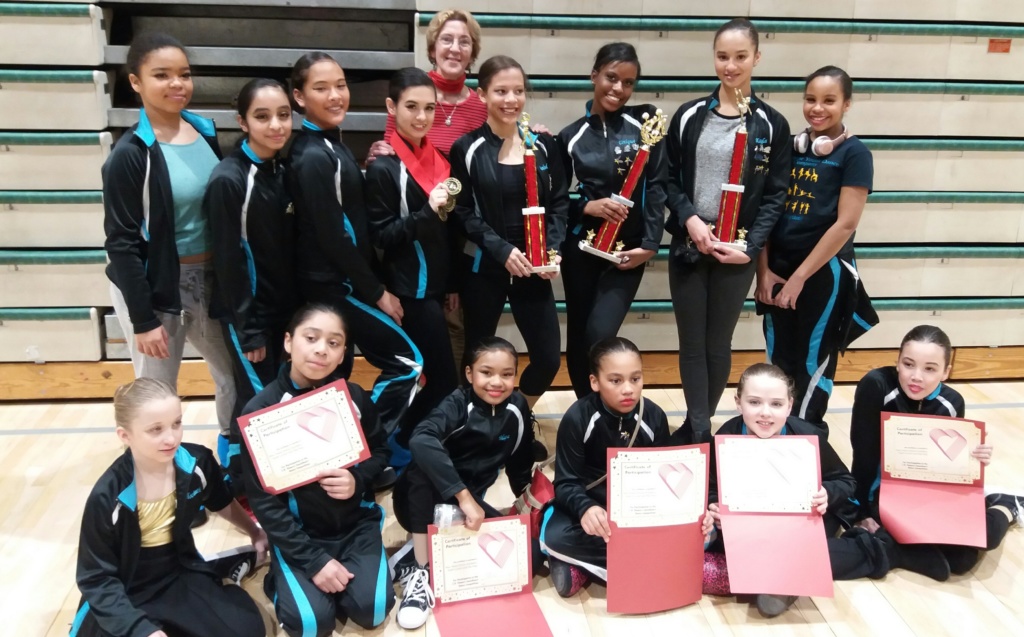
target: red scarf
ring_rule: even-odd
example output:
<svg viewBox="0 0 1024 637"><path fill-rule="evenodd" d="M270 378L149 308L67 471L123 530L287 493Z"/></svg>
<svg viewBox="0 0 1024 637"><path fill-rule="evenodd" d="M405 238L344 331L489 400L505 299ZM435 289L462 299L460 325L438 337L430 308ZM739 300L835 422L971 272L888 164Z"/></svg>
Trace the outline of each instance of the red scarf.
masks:
<svg viewBox="0 0 1024 637"><path fill-rule="evenodd" d="M428 197L431 191L440 183L450 176L450 164L431 143L428 138L424 137L421 148L410 148L410 143L399 133L392 137L394 151L398 157L405 165L410 174Z"/></svg>
<svg viewBox="0 0 1024 637"><path fill-rule="evenodd" d="M437 89L443 93L450 94L461 94L465 85L466 77L465 72L458 80L450 80L444 77L435 70L431 70L428 75Z"/></svg>

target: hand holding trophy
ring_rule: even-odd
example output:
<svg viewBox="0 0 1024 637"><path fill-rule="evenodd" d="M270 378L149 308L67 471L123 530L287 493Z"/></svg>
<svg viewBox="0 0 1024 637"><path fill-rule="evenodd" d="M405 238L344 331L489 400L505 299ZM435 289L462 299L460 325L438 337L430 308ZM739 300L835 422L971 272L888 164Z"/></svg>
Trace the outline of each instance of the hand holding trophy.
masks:
<svg viewBox="0 0 1024 637"><path fill-rule="evenodd" d="M529 115L524 112L520 117L518 125L524 148L524 166L527 196L527 207L523 208L525 235L525 255L531 264L530 273L541 273L558 272L560 268L552 255L558 256L556 250L546 251L545 208L540 206L537 176L536 159L534 152L536 136L529 130Z"/></svg>
<svg viewBox="0 0 1024 637"><path fill-rule="evenodd" d="M643 117L644 121L641 126L640 137L643 143L639 149L619 194L612 194L611 199L631 209L635 203L630 199L639 181L649 157L651 148L664 138L667 126L667 116L658 108L653 118L646 112ZM589 230L585 239L580 241L579 248L583 251L619 265L624 260L617 254L625 247L622 241L616 241L621 227L621 222L605 220L597 231Z"/></svg>
<svg viewBox="0 0 1024 637"><path fill-rule="evenodd" d="M736 88L736 98L741 120L740 128L736 133L728 183L721 184L722 194L717 224L715 224L715 231L719 239L715 244L742 251L746 251L747 245L745 239L748 230L737 227L742 197L745 188L742 184L743 172L746 162L747 139L746 118L751 111L749 104L751 99L743 96L740 90Z"/></svg>

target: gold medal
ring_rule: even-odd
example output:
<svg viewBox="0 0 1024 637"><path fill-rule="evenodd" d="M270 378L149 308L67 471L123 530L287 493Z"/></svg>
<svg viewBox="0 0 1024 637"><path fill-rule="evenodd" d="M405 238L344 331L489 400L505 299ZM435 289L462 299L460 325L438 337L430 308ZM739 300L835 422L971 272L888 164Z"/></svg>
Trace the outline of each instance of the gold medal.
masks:
<svg viewBox="0 0 1024 637"><path fill-rule="evenodd" d="M462 192L462 186L459 180L451 177L441 182L448 194L448 201L439 210L442 220L446 220L448 214L454 209L456 201L455 197Z"/></svg>

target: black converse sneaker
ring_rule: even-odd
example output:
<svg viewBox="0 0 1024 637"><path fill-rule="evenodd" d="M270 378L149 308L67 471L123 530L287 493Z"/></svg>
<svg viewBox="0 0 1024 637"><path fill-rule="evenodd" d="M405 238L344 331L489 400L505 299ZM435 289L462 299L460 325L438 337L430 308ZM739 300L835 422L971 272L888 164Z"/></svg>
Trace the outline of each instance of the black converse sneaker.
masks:
<svg viewBox="0 0 1024 637"><path fill-rule="evenodd" d="M397 623L403 628L409 630L418 629L424 625L435 602L434 595L430 585L430 580L428 568L424 566L415 569L405 580L403 595L397 614Z"/></svg>
<svg viewBox="0 0 1024 637"><path fill-rule="evenodd" d="M388 565L392 576L392 580L400 583L404 588L405 582L412 573L419 568L416 562L413 547L413 542L410 540L397 551L388 561Z"/></svg>
<svg viewBox="0 0 1024 637"><path fill-rule="evenodd" d="M1024 511L1024 498L1010 494L998 493L993 493L986 496L985 500L986 508L991 508L996 507L1005 509L1011 518L1011 526L1015 524L1021 524L1021 516Z"/></svg>
<svg viewBox="0 0 1024 637"><path fill-rule="evenodd" d="M243 555L242 559L232 569L228 577L229 580L236 585L241 586L242 582L255 574L257 559L257 555L255 551L246 551Z"/></svg>

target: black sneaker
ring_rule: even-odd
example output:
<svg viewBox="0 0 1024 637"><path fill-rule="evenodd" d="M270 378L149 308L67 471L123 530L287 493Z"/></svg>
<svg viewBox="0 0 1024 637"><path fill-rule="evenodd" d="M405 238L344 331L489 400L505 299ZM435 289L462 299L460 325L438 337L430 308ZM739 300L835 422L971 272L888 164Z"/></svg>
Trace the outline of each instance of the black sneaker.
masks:
<svg viewBox="0 0 1024 637"><path fill-rule="evenodd" d="M244 557L239 562L231 571L228 577L229 580L236 585L241 586L242 582L255 574L256 568L257 556L256 551L248 551L242 554Z"/></svg>
<svg viewBox="0 0 1024 637"><path fill-rule="evenodd" d="M782 614L792 606L796 601L798 596L789 595L757 594L755 602L758 610L765 618L772 618Z"/></svg>
<svg viewBox="0 0 1024 637"><path fill-rule="evenodd" d="M416 562L413 547L413 542L410 540L397 551L388 561L388 566L391 572L393 582L399 582L404 588L406 581L413 572L419 568Z"/></svg>
<svg viewBox="0 0 1024 637"><path fill-rule="evenodd" d="M563 598L568 598L573 596L579 592L589 579L586 573L581 569L568 563L549 556L549 560L550 574L553 586L557 594Z"/></svg>
<svg viewBox="0 0 1024 637"><path fill-rule="evenodd" d="M276 602L276 588L274 584L274 576L272 572L268 570L263 579L262 588L265 595L270 602Z"/></svg>
<svg viewBox="0 0 1024 637"><path fill-rule="evenodd" d="M531 412L530 416L531 424L534 434L534 438L532 442L532 452L534 462L542 462L548 458L549 453L546 447L540 439L541 433L540 427L535 415Z"/></svg>
<svg viewBox="0 0 1024 637"><path fill-rule="evenodd" d="M902 568L925 576L937 581L945 581L949 579L951 572L950 566L944 554L935 545L921 544L901 544L895 541L885 528L881 528L874 535L885 544L892 568Z"/></svg>
<svg viewBox="0 0 1024 637"><path fill-rule="evenodd" d="M683 446L693 444L694 440L694 433L690 419L687 417L678 429L676 429L670 436L670 446Z"/></svg>
<svg viewBox="0 0 1024 637"><path fill-rule="evenodd" d="M412 630L421 628L425 623L434 605L434 595L430 585L428 568L419 566L406 580L402 599L396 616L397 622L403 629Z"/></svg>
<svg viewBox="0 0 1024 637"><path fill-rule="evenodd" d="M375 493L379 493L393 487L398 478L396 470L392 467L386 467L377 477L373 484L373 489Z"/></svg>
<svg viewBox="0 0 1024 637"><path fill-rule="evenodd" d="M1011 526L1014 524L1021 524L1021 520L1022 508L1024 508L1024 499L1011 494L993 493L986 496L985 500L986 508L1000 507L1005 509L1011 517Z"/></svg>

